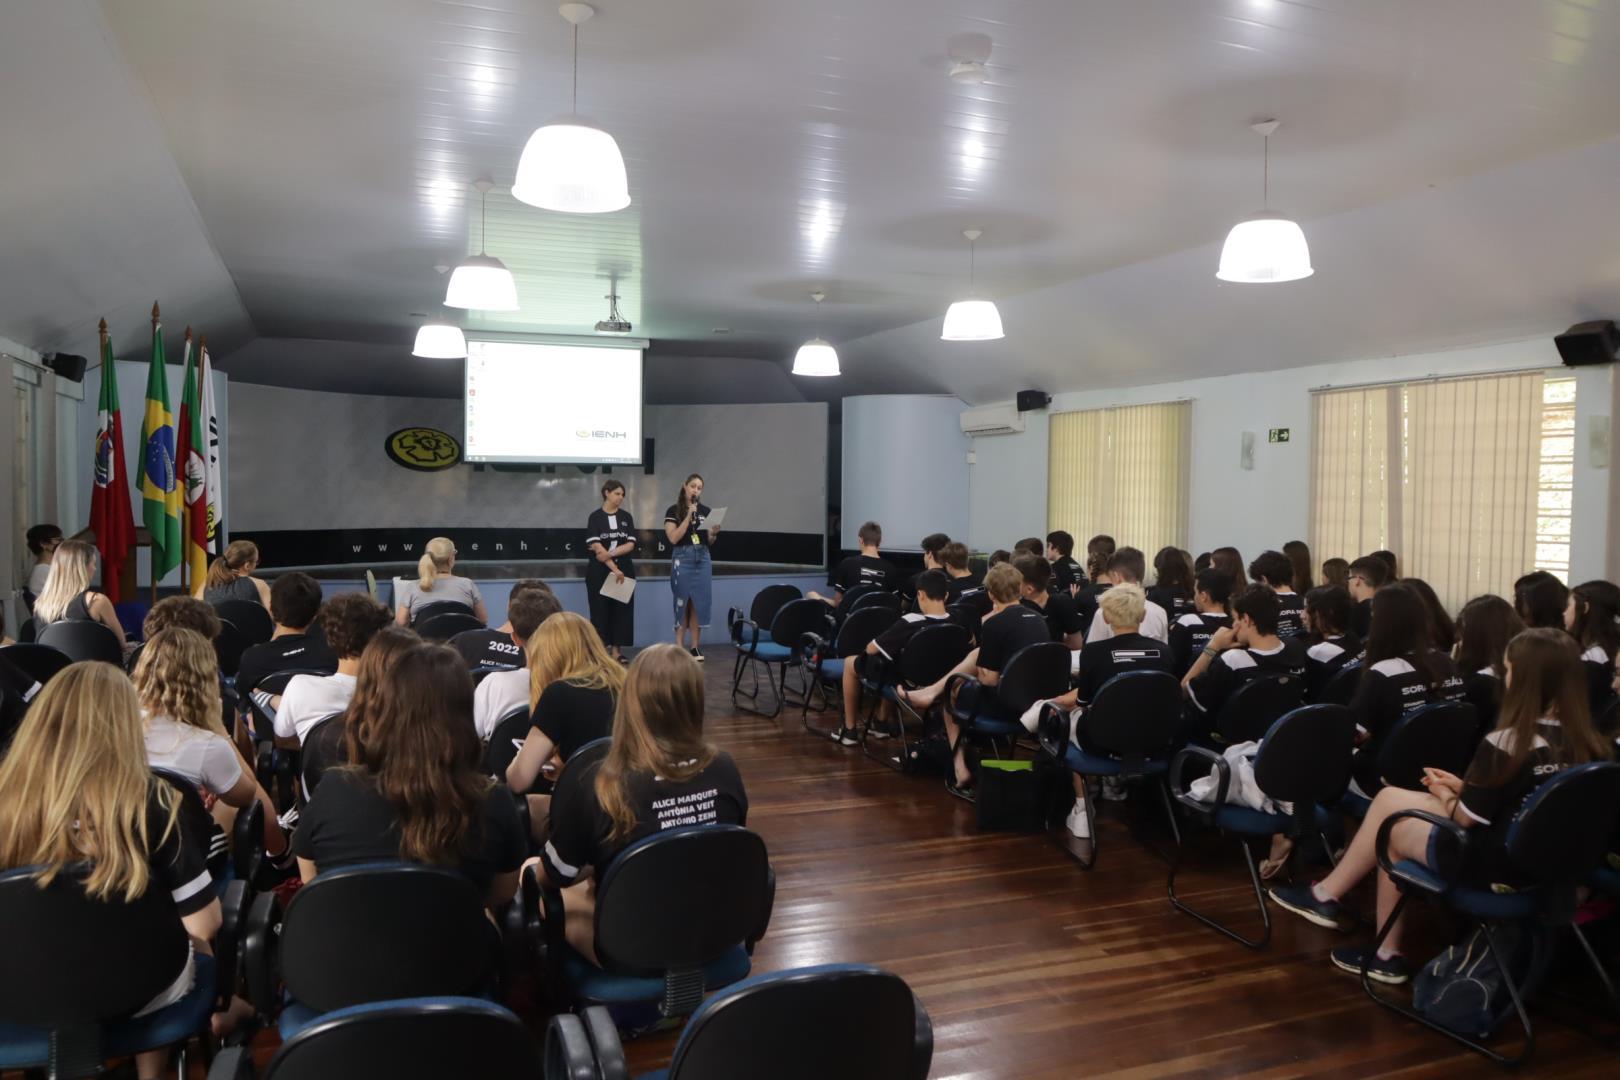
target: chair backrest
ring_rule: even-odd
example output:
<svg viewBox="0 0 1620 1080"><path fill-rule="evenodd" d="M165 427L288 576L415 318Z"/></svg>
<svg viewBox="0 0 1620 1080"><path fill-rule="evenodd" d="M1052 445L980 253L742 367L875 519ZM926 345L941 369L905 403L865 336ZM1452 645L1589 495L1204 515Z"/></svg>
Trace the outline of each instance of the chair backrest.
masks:
<svg viewBox="0 0 1620 1080"><path fill-rule="evenodd" d="M839 630L833 648L833 656L846 657L860 655L871 642L901 618L898 609L884 606L870 606L850 613Z"/></svg>
<svg viewBox="0 0 1620 1080"><path fill-rule="evenodd" d="M412 614L410 621L413 628L417 628L425 620L443 614L453 613L469 615L474 615L473 608L464 602L451 600L432 601L418 606Z"/></svg>
<svg viewBox="0 0 1620 1080"><path fill-rule="evenodd" d="M801 598L803 594L799 588L789 584L779 583L767 586L754 596L749 611L749 620L759 627L763 633L770 627L778 611L787 603Z"/></svg>
<svg viewBox="0 0 1620 1080"><path fill-rule="evenodd" d="M305 799L311 797L328 770L346 763L346 713L338 713L320 720L307 730L300 748L300 775Z"/></svg>
<svg viewBox="0 0 1620 1080"><path fill-rule="evenodd" d="M232 622L249 646L270 641L274 632L274 622L267 608L257 602L237 599L217 601L213 606L220 618Z"/></svg>
<svg viewBox="0 0 1620 1080"><path fill-rule="evenodd" d="M88 898L82 886L87 867L64 872L42 890L36 883L39 867L0 871L0 952L11 975L0 980L0 1014L6 1021L54 1027L89 1023L130 1014L152 999L177 978L188 956L188 939L167 890L154 886L132 903Z"/></svg>
<svg viewBox="0 0 1620 1080"><path fill-rule="evenodd" d="M475 688L487 677L497 672L517 670L517 666L509 666L495 667L491 666L474 668L468 673Z"/></svg>
<svg viewBox="0 0 1620 1080"><path fill-rule="evenodd" d="M905 684L915 687L927 686L945 677L972 650L970 632L955 623L937 623L922 628L908 640L898 661L900 678Z"/></svg>
<svg viewBox="0 0 1620 1080"><path fill-rule="evenodd" d="M1060 642L1041 642L1023 647L1009 659L997 683L996 698L1003 718L1017 718L1038 700L1058 697L1068 691L1072 658L1069 648Z"/></svg>
<svg viewBox="0 0 1620 1080"><path fill-rule="evenodd" d="M1361 664L1347 664L1334 673L1323 686L1315 703L1349 705L1354 697L1363 668Z"/></svg>
<svg viewBox="0 0 1620 1080"><path fill-rule="evenodd" d="M252 643L233 621L220 615L220 632L213 642L219 668L222 674L233 678L239 668L242 655Z"/></svg>
<svg viewBox="0 0 1620 1080"><path fill-rule="evenodd" d="M227 874L231 864L228 850L219 852L213 859L209 859L216 823L204 802L198 786L189 778L175 771L160 767L152 767L151 773L170 787L180 800L180 824L185 838L208 864L209 873L218 880Z"/></svg>
<svg viewBox="0 0 1620 1080"><path fill-rule="evenodd" d="M1216 719L1215 729L1228 744L1260 740L1279 718L1303 704L1305 679L1288 674L1261 675L1238 687L1223 706Z"/></svg>
<svg viewBox="0 0 1620 1080"><path fill-rule="evenodd" d="M540 1077L542 1065L539 1047L531 1030L510 1011L489 1001L468 997L424 997L353 1006L325 1015L282 1045L264 1073L266 1080L348 1080L362 1076L385 1076L395 1080L437 1080L444 1077Z"/></svg>
<svg viewBox="0 0 1620 1080"><path fill-rule="evenodd" d="M1594 762L1565 769L1547 780L1528 797L1505 838L1509 857L1520 868L1546 883L1569 885L1584 882L1604 857L1613 834L1612 824L1620 817L1620 763Z"/></svg>
<svg viewBox="0 0 1620 1080"><path fill-rule="evenodd" d="M874 591L866 592L859 596L851 604L846 593L845 601L841 606L847 617L859 611L874 607L885 608L899 613L901 609L901 599L897 594L874 588Z"/></svg>
<svg viewBox="0 0 1620 1080"><path fill-rule="evenodd" d="M705 825L671 829L630 844L613 859L598 886L595 910L595 948L606 969L653 974L701 967L758 934L767 918L771 900L767 854L763 839L740 825Z"/></svg>
<svg viewBox="0 0 1620 1080"><path fill-rule="evenodd" d="M931 1063L934 1038L927 1014L903 979L874 966L837 964L768 973L727 987L705 1002L691 1017L673 1054L668 1080L746 1080L765 1076L776 1080L812 1080L835 1076L843 1080L925 1080Z"/></svg>
<svg viewBox="0 0 1620 1080"><path fill-rule="evenodd" d="M244 696L250 691L257 690L274 695L282 694L292 679L300 675L308 675L316 677L325 677L334 673L329 670L298 668L288 668L272 672L264 677L254 687L237 687Z"/></svg>
<svg viewBox="0 0 1620 1080"><path fill-rule="evenodd" d="M824 601L807 599L789 600L777 613L769 625L771 639L777 644L795 649L801 648L806 633L829 633L832 622L832 610Z"/></svg>
<svg viewBox="0 0 1620 1080"><path fill-rule="evenodd" d="M484 915L483 899L471 881L451 869L400 862L372 862L326 870L295 894L284 915L279 962L289 992L301 1003L323 1011L370 1002L443 994L477 994L494 973L496 957L492 926Z"/></svg>
<svg viewBox="0 0 1620 1080"><path fill-rule="evenodd" d="M506 770L517 754L532 727L532 713L526 705L512 711L500 719L490 737L484 754L483 771L501 783L505 782Z"/></svg>
<svg viewBox="0 0 1620 1080"><path fill-rule="evenodd" d="M960 601L948 606L947 611L952 622L964 628L971 636L976 638L982 623L982 616L980 608L971 602Z"/></svg>
<svg viewBox="0 0 1620 1080"><path fill-rule="evenodd" d="M57 649L47 645L24 643L0 648L0 656L43 685L72 662L71 658Z"/></svg>
<svg viewBox="0 0 1620 1080"><path fill-rule="evenodd" d="M75 662L97 660L123 666L123 650L114 632L96 620L74 620L52 622L39 633L38 643L56 648Z"/></svg>
<svg viewBox="0 0 1620 1080"><path fill-rule="evenodd" d="M1599 733L1608 737L1613 737L1620 734L1620 694L1610 698L1594 715L1594 726Z"/></svg>
<svg viewBox="0 0 1620 1080"><path fill-rule="evenodd" d="M1308 807L1335 799L1348 785L1355 734L1355 717L1346 706L1317 704L1294 708L1275 721L1264 735L1254 764L1256 785L1273 800L1293 802Z"/></svg>
<svg viewBox="0 0 1620 1080"><path fill-rule="evenodd" d="M474 615L468 612L446 611L418 618L413 625L417 633L427 641L446 642L466 631L484 629L484 624ZM439 605L428 605L433 608Z"/></svg>
<svg viewBox="0 0 1620 1080"><path fill-rule="evenodd" d="M843 591L840 600L840 609L845 612L854 610L856 605L867 596L884 592L883 587L877 583L863 582Z"/></svg>
<svg viewBox="0 0 1620 1080"><path fill-rule="evenodd" d="M1127 759L1142 759L1167 755L1180 741L1183 695L1179 681L1170 673L1144 670L1123 672L1108 679L1098 691L1090 706L1081 713L1078 729L1082 745L1090 752Z"/></svg>
<svg viewBox="0 0 1620 1080"><path fill-rule="evenodd" d="M1461 777L1466 772L1480 738L1477 714L1473 705L1461 702L1436 702L1419 707L1399 718L1388 733L1378 755L1378 772L1386 784L1415 791L1425 790L1421 782L1424 768L1439 768Z"/></svg>

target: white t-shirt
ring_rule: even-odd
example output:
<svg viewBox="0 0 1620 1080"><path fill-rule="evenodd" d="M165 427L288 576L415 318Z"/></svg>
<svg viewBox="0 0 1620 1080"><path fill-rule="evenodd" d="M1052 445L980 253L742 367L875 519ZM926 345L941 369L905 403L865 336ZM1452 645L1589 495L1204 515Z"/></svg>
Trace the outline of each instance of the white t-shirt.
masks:
<svg viewBox="0 0 1620 1080"><path fill-rule="evenodd" d="M33 566L30 572L28 591L36 598L42 594L48 581L51 563L41 563Z"/></svg>
<svg viewBox="0 0 1620 1080"><path fill-rule="evenodd" d="M243 771L240 756L226 736L177 722L168 716L147 716L145 724L145 742L149 766L173 771L185 777L199 787L217 796L228 792L240 780Z"/></svg>
<svg viewBox="0 0 1620 1080"><path fill-rule="evenodd" d="M528 709L530 696L530 671L520 668L509 671L497 671L483 678L476 688L474 706L475 727L480 739L487 741L493 734L500 721L519 708Z"/></svg>
<svg viewBox="0 0 1620 1080"><path fill-rule="evenodd" d="M315 724L346 709L355 692L356 676L337 672L328 676L300 675L292 677L283 693L274 722L274 732L277 737L286 738L296 737L301 745L309 731Z"/></svg>
<svg viewBox="0 0 1620 1080"><path fill-rule="evenodd" d="M1163 608L1152 600L1146 601L1144 617L1138 631L1141 635L1168 644L1169 621ZM1099 607L1085 636L1086 642L1107 640L1115 636L1113 629L1104 619L1102 611Z"/></svg>

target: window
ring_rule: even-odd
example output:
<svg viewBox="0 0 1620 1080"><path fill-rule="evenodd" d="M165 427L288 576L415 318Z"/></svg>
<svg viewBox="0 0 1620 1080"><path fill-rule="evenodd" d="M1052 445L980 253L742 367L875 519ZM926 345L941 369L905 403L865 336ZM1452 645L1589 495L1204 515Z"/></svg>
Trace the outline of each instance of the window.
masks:
<svg viewBox="0 0 1620 1080"><path fill-rule="evenodd" d="M1573 465L1574 383L1572 378L1535 371L1316 392L1313 404L1311 539L1318 557L1354 557L1383 547L1398 552L1404 573L1427 580L1451 611L1482 592L1505 594L1516 577L1534 567L1567 574Z"/></svg>
<svg viewBox="0 0 1620 1080"><path fill-rule="evenodd" d="M1049 456L1048 528L1068 530L1082 540L1099 532L1114 535L1120 544L1140 547L1150 558L1157 549L1166 545L1183 546L1187 543L1191 405L1185 401L1054 414L1050 420Z"/></svg>

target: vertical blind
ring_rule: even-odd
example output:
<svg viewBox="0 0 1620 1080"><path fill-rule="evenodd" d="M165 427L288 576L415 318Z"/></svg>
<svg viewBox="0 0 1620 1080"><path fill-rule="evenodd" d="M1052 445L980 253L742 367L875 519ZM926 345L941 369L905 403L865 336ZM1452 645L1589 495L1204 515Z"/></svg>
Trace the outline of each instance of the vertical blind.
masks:
<svg viewBox="0 0 1620 1080"><path fill-rule="evenodd" d="M1104 532L1151 555L1165 545L1183 546L1187 543L1191 415L1190 402L1175 402L1061 413L1051 416L1049 438L1048 528L1068 530L1080 540Z"/></svg>

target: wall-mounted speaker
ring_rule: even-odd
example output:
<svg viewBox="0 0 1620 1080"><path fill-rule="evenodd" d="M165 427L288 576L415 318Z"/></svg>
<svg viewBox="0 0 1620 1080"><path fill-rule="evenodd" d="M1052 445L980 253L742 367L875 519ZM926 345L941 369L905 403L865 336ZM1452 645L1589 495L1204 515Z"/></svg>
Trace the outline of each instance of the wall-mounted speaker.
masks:
<svg viewBox="0 0 1620 1080"><path fill-rule="evenodd" d="M87 358L78 354L55 353L44 355L43 360L44 365L59 377L78 383L82 383L87 367Z"/></svg>
<svg viewBox="0 0 1620 1080"><path fill-rule="evenodd" d="M1024 412L1045 409L1051 401L1051 396L1040 390L1024 390L1016 393L1016 407L1018 412Z"/></svg>
<svg viewBox="0 0 1620 1080"><path fill-rule="evenodd" d="M1620 331L1613 320L1599 320L1576 324L1553 339L1565 366L1579 366L1600 364L1613 362L1620 353Z"/></svg>
<svg viewBox="0 0 1620 1080"><path fill-rule="evenodd" d="M1242 431L1240 441L1240 469L1251 472L1255 466L1255 461L1254 457L1256 440L1256 433L1252 431Z"/></svg>

